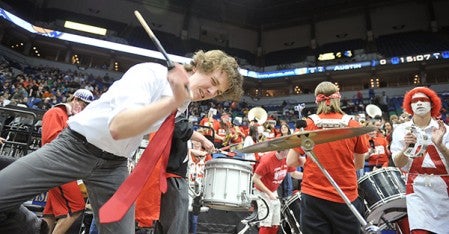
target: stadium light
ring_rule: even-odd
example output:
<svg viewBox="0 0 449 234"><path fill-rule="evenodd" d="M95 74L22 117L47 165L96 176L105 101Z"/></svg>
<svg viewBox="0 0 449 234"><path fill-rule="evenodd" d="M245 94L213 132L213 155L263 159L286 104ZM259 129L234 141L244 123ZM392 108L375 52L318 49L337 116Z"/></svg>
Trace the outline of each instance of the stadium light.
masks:
<svg viewBox="0 0 449 234"><path fill-rule="evenodd" d="M89 25L75 22L69 21L65 21L64 27L67 28L85 32L101 35L103 36L106 35L107 31L107 29Z"/></svg>

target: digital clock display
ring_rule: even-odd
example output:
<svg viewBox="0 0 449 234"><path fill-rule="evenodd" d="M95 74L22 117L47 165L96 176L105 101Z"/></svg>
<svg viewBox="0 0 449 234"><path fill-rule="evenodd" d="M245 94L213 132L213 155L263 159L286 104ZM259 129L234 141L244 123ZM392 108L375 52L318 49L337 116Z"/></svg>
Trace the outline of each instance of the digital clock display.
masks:
<svg viewBox="0 0 449 234"><path fill-rule="evenodd" d="M378 65L387 65L392 64L392 65L408 63L426 61L431 60L448 59L449 57L449 51L442 51L444 52L439 52L431 53L421 54L410 56L393 57L386 59L382 59L378 60Z"/></svg>

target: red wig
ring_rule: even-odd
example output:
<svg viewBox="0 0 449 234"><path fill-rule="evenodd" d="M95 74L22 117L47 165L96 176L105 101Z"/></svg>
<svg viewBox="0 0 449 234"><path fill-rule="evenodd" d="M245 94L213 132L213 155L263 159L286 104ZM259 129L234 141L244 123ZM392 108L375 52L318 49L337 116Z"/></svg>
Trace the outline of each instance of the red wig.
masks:
<svg viewBox="0 0 449 234"><path fill-rule="evenodd" d="M436 92L426 87L416 87L405 94L403 102L403 109L408 113L414 115L413 111L411 107L411 100L413 95L417 93L422 93L429 97L431 101L431 116L435 118L439 116L440 115L440 111L442 107L441 99L439 97Z"/></svg>

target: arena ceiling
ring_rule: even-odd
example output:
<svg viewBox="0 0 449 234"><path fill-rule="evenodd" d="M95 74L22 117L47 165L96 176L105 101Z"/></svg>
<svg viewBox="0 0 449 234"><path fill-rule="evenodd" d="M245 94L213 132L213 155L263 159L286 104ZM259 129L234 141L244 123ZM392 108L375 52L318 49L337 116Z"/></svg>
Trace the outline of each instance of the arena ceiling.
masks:
<svg viewBox="0 0 449 234"><path fill-rule="evenodd" d="M321 21L342 17L379 7L393 7L410 3L420 3L425 7L427 3L447 1L448 0L75 0L0 0L0 6L35 25L62 31L60 23L64 20L80 21L107 28L115 32L114 37L129 39L131 30L143 30L132 13L134 9L139 10L145 18L151 22L150 26L156 31L162 31L179 36L181 30L193 21L204 22L216 22L208 25L231 26L255 31L272 30L279 28L286 28L296 25L308 25ZM287 83L294 85L298 81L287 79L277 79L263 84L254 81L254 86L282 86ZM92 60L103 60L106 64L110 55L108 51L93 51L89 48L79 46L78 50L88 51L98 55ZM143 59L140 57L122 56L128 67ZM44 41L42 47L50 53L55 53L53 48L57 45L52 41ZM334 79L349 79L345 82L361 83L360 81L345 74L339 78L337 74L331 74ZM317 80L330 79L326 73L326 76L310 77L310 86L313 87ZM369 69L365 71L360 71L357 78L361 76L368 77L373 72ZM301 84L307 83L302 79Z"/></svg>
<svg viewBox="0 0 449 234"><path fill-rule="evenodd" d="M1 0L10 6L15 13L34 24L50 23L63 19L77 19L118 31L119 33L135 21L134 16L127 9L136 9L144 12L147 10L156 14L160 12L181 14L185 16L186 22L191 17L205 19L224 24L228 24L252 29L284 27L291 25L306 24L327 18L334 18L340 15L363 10L375 7L392 5L413 0L94 0L19 0ZM171 19L158 16L155 24L162 25ZM168 18L171 14L165 14Z"/></svg>

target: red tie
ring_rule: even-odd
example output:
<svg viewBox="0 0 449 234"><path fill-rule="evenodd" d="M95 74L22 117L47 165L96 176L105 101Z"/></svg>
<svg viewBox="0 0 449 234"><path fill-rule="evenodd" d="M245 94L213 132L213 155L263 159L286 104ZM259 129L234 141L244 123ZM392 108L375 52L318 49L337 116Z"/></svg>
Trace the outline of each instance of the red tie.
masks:
<svg viewBox="0 0 449 234"><path fill-rule="evenodd" d="M99 213L100 223L109 223L116 222L122 219L123 217L135 201L141 190L154 168L160 157L164 160L162 165L166 166L171 147L171 142L173 134L175 114L174 112L165 120L159 129L155 134L151 141L143 153L137 165L128 177L120 186L112 197L100 208ZM165 192L167 188L166 178L162 178L165 173L161 173L161 191Z"/></svg>

